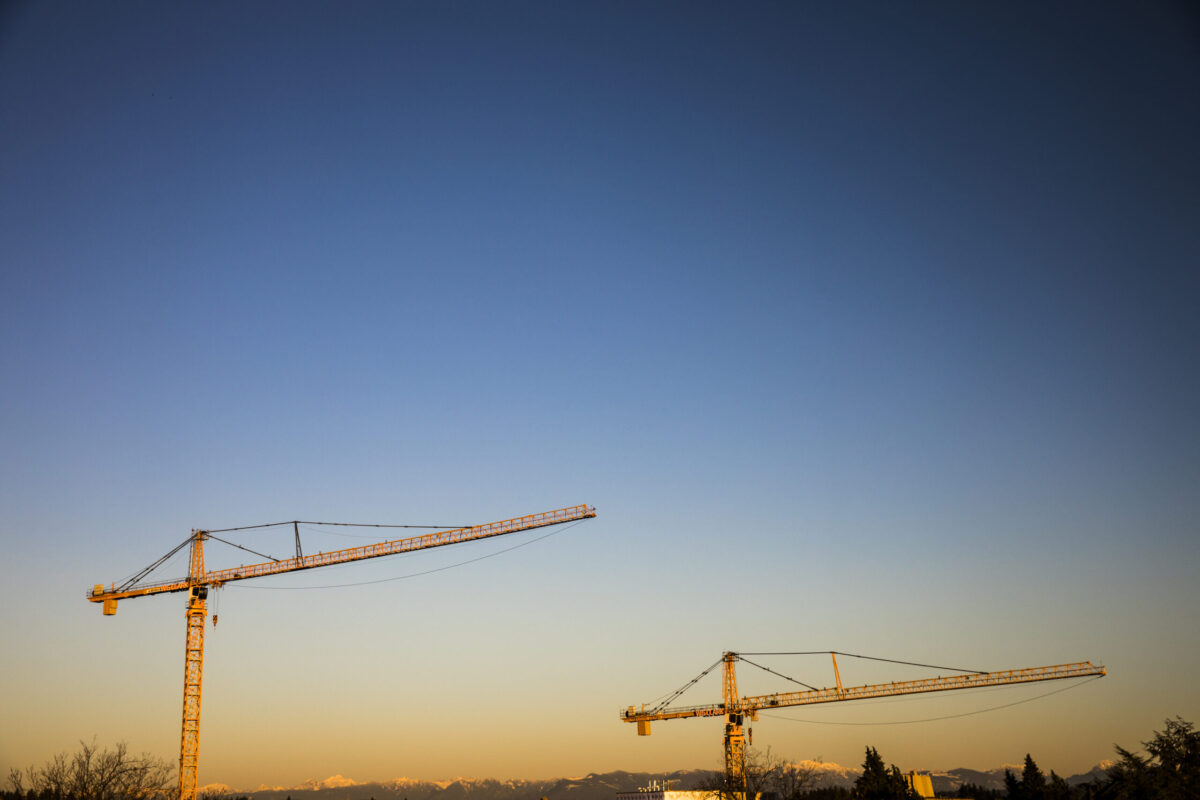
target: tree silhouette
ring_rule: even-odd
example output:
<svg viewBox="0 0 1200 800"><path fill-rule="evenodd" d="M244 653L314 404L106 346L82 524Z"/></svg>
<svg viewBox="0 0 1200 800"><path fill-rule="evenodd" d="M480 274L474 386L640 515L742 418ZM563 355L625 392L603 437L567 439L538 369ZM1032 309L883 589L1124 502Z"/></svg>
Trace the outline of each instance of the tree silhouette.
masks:
<svg viewBox="0 0 1200 800"><path fill-rule="evenodd" d="M805 795L816 774L815 768L787 762L775 755L768 746L764 751L749 747L746 752L744 771L746 797L753 798L760 794L773 796L778 800L794 800ZM715 794L723 800L741 800L743 786L728 786L724 771L711 774L711 778L701 782L699 788Z"/></svg>
<svg viewBox="0 0 1200 800"><path fill-rule="evenodd" d="M1022 796L1020 783L1014 774L1010 770L1006 769L1004 778L1005 790L1005 795L1008 800L1020 800Z"/></svg>
<svg viewBox="0 0 1200 800"><path fill-rule="evenodd" d="M1071 789L1064 779L1052 770L1050 774L1049 783L1045 791L1045 797L1049 800L1070 800L1071 796Z"/></svg>
<svg viewBox="0 0 1200 800"><path fill-rule="evenodd" d="M1200 732L1194 731L1192 723L1177 718L1165 721L1165 729L1143 744L1150 756L1141 756L1117 745L1118 762L1109 770L1107 782L1100 796L1114 800L1194 800L1200 796Z"/></svg>
<svg viewBox="0 0 1200 800"><path fill-rule="evenodd" d="M898 767L894 765L889 768L885 767L882 759L874 748L867 746L863 768L863 773L855 782L854 795L861 800L919 800L919 795L908 785Z"/></svg>
<svg viewBox="0 0 1200 800"><path fill-rule="evenodd" d="M12 768L8 779L14 793L28 797L35 796L43 800L165 800L173 777L173 769L169 763L146 754L136 757L129 754L126 743L119 743L112 749L99 749L94 741L90 744L81 741L79 750L74 753L60 752L39 768L31 766L25 771Z"/></svg>
<svg viewBox="0 0 1200 800"><path fill-rule="evenodd" d="M1046 780L1044 775L1033 760L1031 755L1027 753L1025 760L1020 784L1023 800L1043 800L1046 793Z"/></svg>

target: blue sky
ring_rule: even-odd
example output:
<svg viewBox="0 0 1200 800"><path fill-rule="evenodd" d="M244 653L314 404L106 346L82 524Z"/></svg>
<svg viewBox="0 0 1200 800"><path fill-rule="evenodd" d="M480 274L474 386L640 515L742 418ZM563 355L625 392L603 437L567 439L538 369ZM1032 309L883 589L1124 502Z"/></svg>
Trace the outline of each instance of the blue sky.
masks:
<svg viewBox="0 0 1200 800"><path fill-rule="evenodd" d="M1200 196L1200 28L1182 6L537 4L223 4L175 7L126 2L98 7L7 5L0 19L0 503L3 639L22 659L4 666L0 767L37 761L92 735L175 758L183 608L170 597L126 603L111 620L81 600L85 588L135 572L195 529L289 519L470 524L585 502L598 506L597 520L508 554L505 541L337 571L337 582L394 577L495 552L497 557L432 575L347 590L225 590L207 662L200 779L246 787L342 773L358 778L561 775L592 770L717 766L720 724L672 722L639 741L614 712L674 688L727 650L832 649L994 669L1092 658L1111 667L1107 680L1009 710L924 726L761 725L755 739L790 757L857 763L866 743L906 768L996 765L1027 753L1066 775L1143 739L1170 714L1197 719L1195 619L1200 469L1197 278ZM972 710L1027 696L1013 693L829 711L822 721L890 722ZM381 723L428 696L444 705L408 732ZM539 711L525 747L505 743L515 706ZM275 581L278 587L329 584L313 573Z"/></svg>

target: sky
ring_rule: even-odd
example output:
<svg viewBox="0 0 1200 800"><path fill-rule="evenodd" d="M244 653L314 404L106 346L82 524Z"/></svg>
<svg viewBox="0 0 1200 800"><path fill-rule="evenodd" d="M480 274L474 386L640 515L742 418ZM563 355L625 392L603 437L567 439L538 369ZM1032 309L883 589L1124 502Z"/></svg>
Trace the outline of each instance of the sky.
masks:
<svg viewBox="0 0 1200 800"><path fill-rule="evenodd" d="M1105 679L781 711L754 724L754 744L787 758L860 764L867 744L904 769L991 768L1032 754L1042 768L1068 776L1149 738L1169 716L1200 722L1200 580L1200 271L1200 22L1184 4L170 3L0 5L0 775L94 739L177 761L185 627L181 594L124 601L110 618L83 597L93 584L121 581L200 529L292 519L464 526L587 502L598 517L545 538L538 532L240 584L216 592L205 660L199 781L247 789L342 774L357 780L557 777L612 770L718 769L722 761L720 720L664 721L643 739L617 713L675 690L726 652L839 651L985 671L1090 660L1110 670ZM832 685L825 657L754 659L795 680ZM846 684L923 677L915 668L842 659ZM237 534L243 547L287 556L287 530ZM370 540L307 527L306 553ZM742 664L741 689L765 693L795 686ZM210 568L261 560L210 542ZM680 702L719 702L720 679L709 676ZM183 575L178 559L155 576Z"/></svg>

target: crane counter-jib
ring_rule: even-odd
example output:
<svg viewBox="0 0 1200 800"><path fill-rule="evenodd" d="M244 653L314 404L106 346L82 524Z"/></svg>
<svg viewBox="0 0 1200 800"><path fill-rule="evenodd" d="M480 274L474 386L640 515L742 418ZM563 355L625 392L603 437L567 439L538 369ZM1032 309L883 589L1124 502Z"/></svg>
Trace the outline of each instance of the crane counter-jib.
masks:
<svg viewBox="0 0 1200 800"><path fill-rule="evenodd" d="M266 576L386 556L475 540L595 517L595 508L585 505L571 507L480 525L454 529L345 549L205 572L200 577L144 584L122 589L112 586L107 589L99 583L85 594L88 601L106 604L106 609L112 609L116 600L165 593L186 591L193 585L218 586L233 581Z"/></svg>
<svg viewBox="0 0 1200 800"><path fill-rule="evenodd" d="M619 715L624 722L642 722L697 717L720 716L726 714L726 707L722 704L672 708L657 712L639 711L633 708L622 709Z"/></svg>

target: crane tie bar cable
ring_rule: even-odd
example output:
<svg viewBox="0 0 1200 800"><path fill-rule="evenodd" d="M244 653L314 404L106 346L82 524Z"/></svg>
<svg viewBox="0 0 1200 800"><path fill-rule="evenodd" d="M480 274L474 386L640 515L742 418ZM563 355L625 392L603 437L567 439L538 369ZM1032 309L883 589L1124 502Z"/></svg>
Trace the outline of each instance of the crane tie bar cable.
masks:
<svg viewBox="0 0 1200 800"><path fill-rule="evenodd" d="M281 560L271 556L251 549L243 546L212 535L211 532L206 532L207 537L253 554L260 557L265 558L277 563Z"/></svg>
<svg viewBox="0 0 1200 800"><path fill-rule="evenodd" d="M192 543L192 538L188 537L162 557L147 567L143 569L126 580L117 587L122 591L134 585L156 569L164 564L172 557L185 547Z"/></svg>
<svg viewBox="0 0 1200 800"><path fill-rule="evenodd" d="M839 651L800 651L796 652L761 652L751 653L747 655L762 656L801 655L821 655L830 654L891 663L935 669L941 669L972 674L989 674L990 671L969 669L935 665L856 654ZM739 652L739 656L744 655Z"/></svg>
<svg viewBox="0 0 1200 800"><path fill-rule="evenodd" d="M294 520L280 522L220 529L205 530L206 534L249 530L297 524L356 527L395 528L430 529L456 529L473 527L469 525L416 525L327 522Z"/></svg>
<svg viewBox="0 0 1200 800"><path fill-rule="evenodd" d="M674 692L652 709L652 713L656 713L669 705L719 665L724 661L723 657L715 662L690 681L686 683Z"/></svg>
<svg viewBox="0 0 1200 800"><path fill-rule="evenodd" d="M767 672L804 687L813 691L821 691L816 687L808 684L783 674L764 666L751 661L743 657L739 653L739 660L750 665L754 666Z"/></svg>

